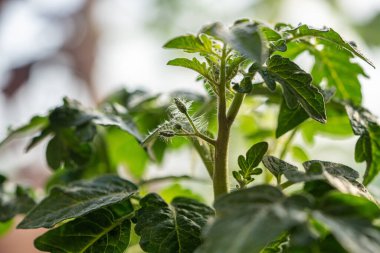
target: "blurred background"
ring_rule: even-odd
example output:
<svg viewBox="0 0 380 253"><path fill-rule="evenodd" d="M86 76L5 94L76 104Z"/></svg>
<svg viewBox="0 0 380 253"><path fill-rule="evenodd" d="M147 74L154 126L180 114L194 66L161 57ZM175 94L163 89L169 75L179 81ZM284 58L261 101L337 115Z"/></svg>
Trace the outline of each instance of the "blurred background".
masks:
<svg viewBox="0 0 380 253"><path fill-rule="evenodd" d="M187 33L196 33L203 25L217 21L230 24L237 19L245 17L270 23L283 22L293 24L304 23L317 27L329 26L335 29L347 40L353 40L376 65L380 68L380 0L374 0L242 0L237 1L227 0L196 0L188 1L153 0L0 0L0 140L6 137L9 126L15 127L27 122L34 114L44 114L51 108L60 104L64 96L77 99L87 106L93 106L114 91L126 86L129 90L144 89L154 93L163 93L180 89L204 93L203 86L195 82L196 75L190 71L166 66L167 61L175 57L177 53L162 49L162 45L170 38ZM23 150L24 141L11 143L0 150L0 174L4 174L13 180L28 185L40 186L49 174L44 157L44 145L25 154ZM339 140L333 142L321 139L322 145L312 148L312 157L318 159L329 159L337 162L348 160L354 166L353 154L354 138ZM364 104L373 113L380 115L380 71L360 62L371 79L362 79ZM0 240L0 253L31 252L33 233L22 232L21 235L13 233ZM15 236L31 237L25 241L25 249L13 249ZM177 169L174 160L167 159L164 174ZM301 60L300 64L307 70L308 64ZM180 156L186 157L186 152Z"/></svg>

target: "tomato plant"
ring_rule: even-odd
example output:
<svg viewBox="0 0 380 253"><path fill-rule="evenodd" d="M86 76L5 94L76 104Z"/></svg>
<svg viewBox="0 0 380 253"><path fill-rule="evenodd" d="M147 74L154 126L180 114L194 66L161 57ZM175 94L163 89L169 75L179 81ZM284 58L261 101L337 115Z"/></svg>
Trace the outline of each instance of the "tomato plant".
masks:
<svg viewBox="0 0 380 253"><path fill-rule="evenodd" d="M207 96L185 92L172 93L167 96L156 95L143 91L122 90L108 97L95 110L85 108L78 102L65 98L63 104L43 116L36 116L26 125L11 132L4 142L23 134L35 133L27 150L47 139L46 160L53 173L46 185L46 197L35 204L30 191L19 187L0 202L2 208L1 221L6 222L18 213L27 213L17 228L25 229L44 228L50 229L35 240L36 249L49 252L128 252L141 251L154 253L195 252L201 253L294 252L362 252L372 253L380 251L380 209L377 201L366 188L380 172L380 121L362 106L361 86L358 76L367 76L354 58L358 58L375 67L358 49L355 43L346 41L332 28L317 29L306 25L293 26L280 23L272 27L262 23L244 19L237 21L229 27L216 23L203 27L197 35L189 34L174 38L165 44L164 48L181 50L196 57L171 59L167 65L191 69L198 74L197 80L206 88ZM168 150L174 151L185 145L192 146L202 161L213 186L214 203L212 207L205 204L200 197L174 184L171 198L165 198L163 193L147 193L147 185L160 181L197 180L189 176L172 176L144 179L147 164L160 163ZM356 134L355 161L367 163L362 179L357 171L343 164L327 161L309 160L307 150L294 144L293 139L298 132L311 142L317 134L345 137ZM230 139L243 130L240 123L248 120L244 127L252 134L245 136L251 147L234 161L229 161ZM313 59L311 70L306 71L293 61L302 53ZM284 160L287 156L303 161L301 168ZM121 164L126 168L128 176L120 177L117 172ZM266 117L277 117L277 126L268 125ZM5 185L5 178L1 178L0 185Z"/></svg>

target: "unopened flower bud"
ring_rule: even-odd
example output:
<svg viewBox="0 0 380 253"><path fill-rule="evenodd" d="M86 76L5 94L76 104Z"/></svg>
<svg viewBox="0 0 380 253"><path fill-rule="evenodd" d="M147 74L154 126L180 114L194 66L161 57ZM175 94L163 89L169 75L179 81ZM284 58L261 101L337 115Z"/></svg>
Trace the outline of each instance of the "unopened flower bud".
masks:
<svg viewBox="0 0 380 253"><path fill-rule="evenodd" d="M180 112L185 114L186 112L187 114L187 108L185 104L179 99L178 98L174 98L174 101L177 108Z"/></svg>
<svg viewBox="0 0 380 253"><path fill-rule="evenodd" d="M160 131L159 134L164 137L170 137L168 138L173 137L175 136L175 132L171 130L166 130L164 131Z"/></svg>

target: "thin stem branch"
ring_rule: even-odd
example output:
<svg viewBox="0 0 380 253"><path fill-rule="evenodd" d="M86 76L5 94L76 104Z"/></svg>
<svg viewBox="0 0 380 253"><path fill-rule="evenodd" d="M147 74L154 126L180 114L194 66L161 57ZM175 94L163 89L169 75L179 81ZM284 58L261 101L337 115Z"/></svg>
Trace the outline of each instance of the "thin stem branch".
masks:
<svg viewBox="0 0 380 253"><path fill-rule="evenodd" d="M280 159L284 159L288 150L289 146L294 138L298 129L297 128L293 130L285 143L283 147L279 157Z"/></svg>
<svg viewBox="0 0 380 253"><path fill-rule="evenodd" d="M145 180L141 180L138 184L139 186L156 183L164 181L179 180L187 180L199 182L205 183L203 182L210 182L207 180L202 178L198 178L186 175L181 175L183 176L168 176L153 178Z"/></svg>
<svg viewBox="0 0 380 253"><path fill-rule="evenodd" d="M178 136L193 137L197 137L205 141L211 145L215 146L216 145L216 141L213 139L199 132L191 133L186 132L184 133L177 133L174 135Z"/></svg>
<svg viewBox="0 0 380 253"><path fill-rule="evenodd" d="M232 102L229 108L227 115L227 119L229 127L231 126L235 119L238 113L243 101L245 97L245 94L243 93L236 93Z"/></svg>

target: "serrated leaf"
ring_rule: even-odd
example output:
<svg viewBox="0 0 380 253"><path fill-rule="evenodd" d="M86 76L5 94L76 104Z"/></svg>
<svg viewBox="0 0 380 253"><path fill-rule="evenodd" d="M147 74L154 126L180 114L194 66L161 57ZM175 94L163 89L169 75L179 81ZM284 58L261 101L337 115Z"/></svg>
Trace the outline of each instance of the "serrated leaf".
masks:
<svg viewBox="0 0 380 253"><path fill-rule="evenodd" d="M167 65L184 67L185 68L191 69L197 72L203 76L207 78L208 78L208 72L206 63L201 63L197 58L193 58L192 60L185 58L175 58L177 59L170 60L167 64Z"/></svg>
<svg viewBox="0 0 380 253"><path fill-rule="evenodd" d="M51 190L49 195L30 211L24 219L18 226L18 228L25 228L23 229L46 227L44 228L49 228L60 222L65 220L82 216L88 213L103 207L120 202L131 197L136 192L137 188L133 183L116 176L108 175L97 178L92 181L80 181L72 183L65 187L56 187Z"/></svg>
<svg viewBox="0 0 380 253"><path fill-rule="evenodd" d="M176 198L169 205L158 195L153 193L147 195L140 201L141 209L139 209L136 216L137 222L135 227L135 231L141 238L140 245L143 250L150 253L172 253L176 252L189 253L193 252L201 243L200 237L202 228L206 223L208 218L212 216L214 212L211 208L194 200L180 197Z"/></svg>
<svg viewBox="0 0 380 253"><path fill-rule="evenodd" d="M263 163L266 168L277 178L283 174L287 171L290 170L296 171L297 169L297 167L286 162L273 156L264 156L264 157L262 160Z"/></svg>
<svg viewBox="0 0 380 253"><path fill-rule="evenodd" d="M373 220L380 218L380 209L373 203L363 198L344 194L336 192L332 192L323 199L319 207L320 210L312 212L313 217L326 226L331 232L343 248L352 253L371 253L378 252L380 248L380 229L372 224Z"/></svg>
<svg viewBox="0 0 380 253"><path fill-rule="evenodd" d="M195 53L199 53L208 54L212 52L212 48L205 45L202 42L199 38L191 34L187 34L189 35L185 35L174 38L167 42L163 47L169 49L182 49L186 51L186 52Z"/></svg>
<svg viewBox="0 0 380 253"><path fill-rule="evenodd" d="M307 25L301 25L296 28L285 31L292 35L288 40L297 40L307 38L315 38L326 41L333 44L338 48L341 48L350 52L354 54L366 62L374 68L374 64L359 51L355 46L350 43L343 40L341 36L336 32L330 28L319 29L313 28Z"/></svg>
<svg viewBox="0 0 380 253"><path fill-rule="evenodd" d="M282 85L285 99L289 108L293 108L297 105L294 101L295 98L298 102L308 114L312 118L322 123L326 122L325 102L322 94L315 87L311 86L311 76L305 72L293 62L286 58L284 58L278 55L273 55L268 61L267 65L267 70L272 79L274 79Z"/></svg>
<svg viewBox="0 0 380 253"><path fill-rule="evenodd" d="M354 63L350 60L353 58L350 52L339 50L330 45L325 43L323 49L319 50L315 48L311 48L309 51L315 58L315 62L311 72L311 74L315 83L321 84L323 80L326 80L328 87L336 87L336 96L342 99L351 101L355 104L361 104L362 98L361 85L359 79L359 75L366 76L362 68L356 63Z"/></svg>
<svg viewBox="0 0 380 253"><path fill-rule="evenodd" d="M215 206L218 215L214 223L206 229L205 240L196 253L246 253L248 252L253 253L259 252L269 243L278 238L281 234L306 221L308 215L304 210L309 204L308 200L302 196L286 198L278 188L267 185L261 185L247 189L237 191L221 197L216 201Z"/></svg>
<svg viewBox="0 0 380 253"><path fill-rule="evenodd" d="M129 200L107 207L98 209L88 214L66 223L45 233L37 238L34 243L37 249L42 251L55 252L80 253L100 252L109 253L124 253L129 244L131 228L131 223L130 218L132 218L133 208Z"/></svg>
<svg viewBox="0 0 380 253"><path fill-rule="evenodd" d="M324 180L325 181L334 188L343 193L345 193L363 197L375 203L376 203L376 200L362 184L356 181L359 177L359 173L353 169L345 165L337 163L322 161L315 160L311 160L303 163L306 173L299 172L299 177L298 179L293 175L285 174L288 180L295 181L299 180L304 181ZM315 169L320 166L320 172L319 172Z"/></svg>
<svg viewBox="0 0 380 253"><path fill-rule="evenodd" d="M254 167L258 166L268 149L268 143L266 142L261 142L254 144L246 153L246 158L247 168L250 169L254 168Z"/></svg>

